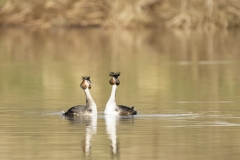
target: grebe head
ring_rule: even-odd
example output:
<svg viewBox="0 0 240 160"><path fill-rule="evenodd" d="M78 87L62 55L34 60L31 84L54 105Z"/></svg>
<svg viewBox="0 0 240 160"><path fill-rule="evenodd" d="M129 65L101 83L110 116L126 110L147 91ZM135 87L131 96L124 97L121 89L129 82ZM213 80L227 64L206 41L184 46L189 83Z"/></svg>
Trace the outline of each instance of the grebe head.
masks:
<svg viewBox="0 0 240 160"><path fill-rule="evenodd" d="M92 82L90 80L90 76L83 76L82 78L83 80L81 84L80 85L81 88L84 89L88 89L86 88L91 89L91 84Z"/></svg>
<svg viewBox="0 0 240 160"><path fill-rule="evenodd" d="M111 76L111 80L110 78L109 83L112 85L119 85L120 83L119 78L118 80L118 76L120 76L120 72L114 72L116 73L112 72L111 72L110 71L109 76Z"/></svg>

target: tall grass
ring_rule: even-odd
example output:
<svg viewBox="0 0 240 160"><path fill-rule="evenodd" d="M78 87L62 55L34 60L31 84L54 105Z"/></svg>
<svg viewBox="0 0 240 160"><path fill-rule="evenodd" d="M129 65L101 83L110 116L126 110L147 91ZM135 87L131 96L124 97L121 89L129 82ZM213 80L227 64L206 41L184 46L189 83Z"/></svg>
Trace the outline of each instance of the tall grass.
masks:
<svg viewBox="0 0 240 160"><path fill-rule="evenodd" d="M161 0L0 0L0 26L15 26L37 28L66 27L113 27L126 28L149 27L177 28L190 29L208 29L219 28L240 27L240 0Z"/></svg>

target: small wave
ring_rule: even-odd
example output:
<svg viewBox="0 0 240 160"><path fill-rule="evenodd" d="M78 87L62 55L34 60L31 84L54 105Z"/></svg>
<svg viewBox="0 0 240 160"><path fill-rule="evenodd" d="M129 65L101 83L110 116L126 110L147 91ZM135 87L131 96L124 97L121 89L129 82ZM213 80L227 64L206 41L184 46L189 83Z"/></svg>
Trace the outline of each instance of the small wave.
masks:
<svg viewBox="0 0 240 160"><path fill-rule="evenodd" d="M233 61L200 61L196 62L186 61L181 61L176 64L178 65L191 65L195 64L202 65L214 65L227 64L231 64L235 62Z"/></svg>
<svg viewBox="0 0 240 160"><path fill-rule="evenodd" d="M143 117L143 118L146 117L181 117L196 116L200 114L186 113L182 113L184 114L139 114L134 116L136 117L140 117L138 118Z"/></svg>
<svg viewBox="0 0 240 160"><path fill-rule="evenodd" d="M58 115L62 115L64 113L62 112L52 112L48 113L42 113L42 115L49 116Z"/></svg>
<svg viewBox="0 0 240 160"><path fill-rule="evenodd" d="M207 103L236 103L240 101L174 101L172 102L183 104L190 104L188 103L192 104L196 104Z"/></svg>
<svg viewBox="0 0 240 160"><path fill-rule="evenodd" d="M231 123L219 121L220 122L208 122L202 125L203 126L240 126L240 124L235 123Z"/></svg>
<svg viewBox="0 0 240 160"><path fill-rule="evenodd" d="M205 122L201 124L189 125L184 125L168 126L164 126L167 127L172 128L176 128L191 127L236 127L240 126L240 124L235 123L231 123L220 121L216 122Z"/></svg>

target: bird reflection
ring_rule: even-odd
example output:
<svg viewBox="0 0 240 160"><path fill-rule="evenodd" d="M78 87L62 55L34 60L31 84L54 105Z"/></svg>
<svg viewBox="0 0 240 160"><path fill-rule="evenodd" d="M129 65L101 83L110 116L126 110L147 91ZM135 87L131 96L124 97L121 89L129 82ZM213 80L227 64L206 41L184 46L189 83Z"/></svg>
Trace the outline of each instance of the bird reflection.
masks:
<svg viewBox="0 0 240 160"><path fill-rule="evenodd" d="M82 142L82 149L85 156L85 157L89 157L91 154L91 149L92 143L91 143L93 133L94 134L96 134L97 130L97 116L79 116L81 117L66 118L69 120L73 123L82 123L86 124L86 133L85 138Z"/></svg>
<svg viewBox="0 0 240 160"><path fill-rule="evenodd" d="M119 144L117 140L116 129L116 122L119 116L115 115L105 115L105 119L106 129L108 136L111 142L111 155L114 157L119 157Z"/></svg>
<svg viewBox="0 0 240 160"><path fill-rule="evenodd" d="M97 116L93 116L88 118L91 118L91 121L87 124L86 125L86 131L85 144L83 146L83 152L84 152L86 157L90 156L91 150L91 143L92 135L95 134L96 134L97 128Z"/></svg>

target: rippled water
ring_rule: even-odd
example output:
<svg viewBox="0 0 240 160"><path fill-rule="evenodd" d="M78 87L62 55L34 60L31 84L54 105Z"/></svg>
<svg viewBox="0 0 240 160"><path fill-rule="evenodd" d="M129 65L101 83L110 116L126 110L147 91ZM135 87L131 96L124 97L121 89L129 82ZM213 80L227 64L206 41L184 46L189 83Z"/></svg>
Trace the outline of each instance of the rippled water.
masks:
<svg viewBox="0 0 240 160"><path fill-rule="evenodd" d="M78 30L32 31L13 29L13 30L0 30L0 138L0 159L115 159L220 159L239 159L240 155L240 99L240 76L239 72L240 64L240 32L235 30L210 32L156 31L143 30L135 31L84 29ZM90 75L93 82L91 93L98 107L98 117L81 117L73 119L64 117L60 114L72 106L85 103L84 93L79 86L83 75ZM134 105L139 114L133 117L123 117L107 116L103 114L105 105L110 95L111 87L108 83L110 71L121 71L120 79L121 83L117 91L117 104Z"/></svg>

